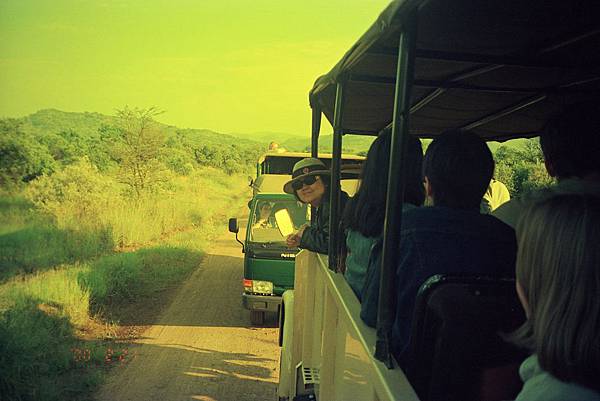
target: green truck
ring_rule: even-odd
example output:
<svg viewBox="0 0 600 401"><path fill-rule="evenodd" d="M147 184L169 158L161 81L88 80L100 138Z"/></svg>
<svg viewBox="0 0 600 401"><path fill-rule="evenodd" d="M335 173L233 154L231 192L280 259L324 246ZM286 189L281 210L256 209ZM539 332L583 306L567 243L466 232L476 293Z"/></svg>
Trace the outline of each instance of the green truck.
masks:
<svg viewBox="0 0 600 401"><path fill-rule="evenodd" d="M242 302L245 308L250 310L251 323L255 325L263 324L267 312L279 313L282 295L285 290L294 288L295 256L300 250L287 248L285 240L288 235L310 221L310 208L298 201L294 196L283 192L283 186L291 177L290 173L294 164L303 158L311 156L307 153L286 153L268 153L260 157L257 163L257 178L249 180L254 194L249 202L249 216L242 239L238 238L240 231L240 221L236 218L229 218L229 231L236 234L236 239L241 243L244 256L243 287ZM342 160L350 170L359 168L365 157L345 155ZM355 192L357 179L343 180L342 188L351 195ZM327 166L331 160L331 155L319 155Z"/></svg>
<svg viewBox="0 0 600 401"><path fill-rule="evenodd" d="M251 324L263 324L266 312L278 313L282 295L285 290L293 288L295 256L299 250L287 248L285 241L287 236L309 220L309 211L307 206L297 201L294 196L283 193L256 193L249 204L250 212L245 232L244 243L238 239L239 225L237 218L231 218L229 222L229 231L236 233L236 238L241 243L244 254L244 268L243 281L244 291L242 295L243 306L251 311Z"/></svg>

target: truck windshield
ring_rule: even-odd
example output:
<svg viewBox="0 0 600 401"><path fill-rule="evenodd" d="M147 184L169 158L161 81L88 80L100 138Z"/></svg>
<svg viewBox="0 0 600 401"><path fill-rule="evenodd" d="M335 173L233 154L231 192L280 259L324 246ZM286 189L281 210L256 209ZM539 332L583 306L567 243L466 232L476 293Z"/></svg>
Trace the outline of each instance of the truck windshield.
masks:
<svg viewBox="0 0 600 401"><path fill-rule="evenodd" d="M307 206L295 200L258 200L251 214L250 230L250 242L259 243L264 243L281 244L285 243L286 236L295 231L309 220L309 214Z"/></svg>

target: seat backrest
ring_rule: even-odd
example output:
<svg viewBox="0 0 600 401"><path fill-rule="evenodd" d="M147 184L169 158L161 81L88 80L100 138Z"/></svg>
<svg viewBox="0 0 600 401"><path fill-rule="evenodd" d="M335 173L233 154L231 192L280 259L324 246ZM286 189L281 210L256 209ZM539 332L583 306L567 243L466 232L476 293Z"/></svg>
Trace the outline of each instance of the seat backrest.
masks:
<svg viewBox="0 0 600 401"><path fill-rule="evenodd" d="M516 294L514 279L482 277L436 275L427 280L420 288L416 301L407 360L405 368L408 377L421 400L432 401L470 400L487 401L514 399L522 385L518 375L518 367L526 356L525 352L504 341L500 334L512 332L526 320Z"/></svg>

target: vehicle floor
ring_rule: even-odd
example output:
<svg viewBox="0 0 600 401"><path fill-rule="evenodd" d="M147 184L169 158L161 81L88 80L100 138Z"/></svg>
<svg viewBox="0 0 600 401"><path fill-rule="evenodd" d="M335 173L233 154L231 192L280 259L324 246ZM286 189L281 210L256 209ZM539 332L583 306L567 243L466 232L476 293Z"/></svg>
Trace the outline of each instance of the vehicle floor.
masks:
<svg viewBox="0 0 600 401"><path fill-rule="evenodd" d="M276 399L276 384L278 380L279 351L277 322L274 314L270 314L262 327L251 327L249 311L243 308L241 303L243 264L241 246L235 240L233 234L227 233L215 241L198 268L182 286L171 303L158 319L156 324L150 326L128 352L134 357L125 365L112 369L107 380L95 397L99 401L197 400L204 401L247 401Z"/></svg>

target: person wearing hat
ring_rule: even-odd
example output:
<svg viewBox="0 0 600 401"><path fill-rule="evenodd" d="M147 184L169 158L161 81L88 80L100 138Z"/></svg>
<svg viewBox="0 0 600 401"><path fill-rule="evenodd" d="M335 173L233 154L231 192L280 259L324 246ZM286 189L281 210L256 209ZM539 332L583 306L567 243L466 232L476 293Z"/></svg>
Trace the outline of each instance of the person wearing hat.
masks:
<svg viewBox="0 0 600 401"><path fill-rule="evenodd" d="M284 192L292 194L301 202L308 204L313 208L314 222L310 225L304 225L296 232L288 236L286 240L287 246L291 248L298 247L327 255L329 246L329 218L330 214L329 193L329 182L330 174L323 162L315 158L304 158L294 165L291 180L286 183L283 188ZM348 199L348 194L342 191L340 195L340 210L343 210Z"/></svg>

